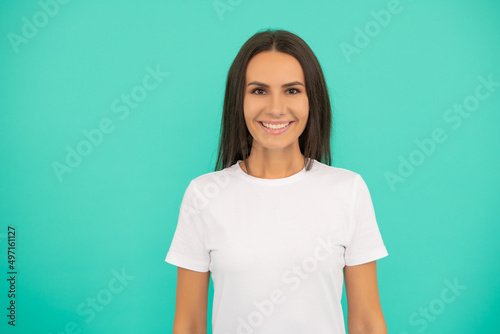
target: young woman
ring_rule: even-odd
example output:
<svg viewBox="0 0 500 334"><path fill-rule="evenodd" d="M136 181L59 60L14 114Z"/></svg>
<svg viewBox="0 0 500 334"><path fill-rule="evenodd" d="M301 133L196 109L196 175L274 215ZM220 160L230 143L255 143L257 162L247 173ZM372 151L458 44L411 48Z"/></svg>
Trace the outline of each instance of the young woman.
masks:
<svg viewBox="0 0 500 334"><path fill-rule="evenodd" d="M214 285L214 296L212 325L214 334L252 333L273 334L335 334L346 333L341 303L342 287L344 278L348 305L348 328L350 333L388 333L379 299L376 266L376 260L388 255L379 230L368 188L360 175L350 170L330 166L331 107L327 88L319 62L307 44L295 34L281 30L266 30L255 34L242 47L229 70L224 101L218 159L215 170L191 180L184 194L177 227L165 261L178 267L176 305L173 334L207 333L207 305L210 274Z"/></svg>

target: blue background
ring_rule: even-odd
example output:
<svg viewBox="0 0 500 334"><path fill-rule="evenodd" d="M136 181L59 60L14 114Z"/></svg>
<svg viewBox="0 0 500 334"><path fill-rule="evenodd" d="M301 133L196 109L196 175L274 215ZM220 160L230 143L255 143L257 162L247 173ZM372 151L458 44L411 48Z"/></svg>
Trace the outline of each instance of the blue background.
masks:
<svg viewBox="0 0 500 334"><path fill-rule="evenodd" d="M318 57L325 74L333 106L334 130L331 142L335 166L361 173L370 190L378 222L389 256L377 262L380 297L389 333L489 333L499 329L500 290L498 276L499 195L500 53L500 4L495 1L272 1L66 1L44 0L0 3L0 88L0 244L2 276L0 287L2 316L1 332L16 333L171 333L175 309L176 267L164 262L176 225L183 192L191 179L214 170L226 76L230 65L243 43L256 32L266 28L289 30L305 40ZM9 289L7 259L7 226L15 227L16 327L8 326ZM70 161L73 166L60 171L72 149L86 153ZM213 290L211 281L208 322L210 333ZM470 111L462 116L453 109L465 104ZM128 105L120 99L124 93L137 98ZM144 77L154 70L161 73L155 81ZM95 135L93 144L85 135L85 130ZM344 289L344 316L347 311Z"/></svg>

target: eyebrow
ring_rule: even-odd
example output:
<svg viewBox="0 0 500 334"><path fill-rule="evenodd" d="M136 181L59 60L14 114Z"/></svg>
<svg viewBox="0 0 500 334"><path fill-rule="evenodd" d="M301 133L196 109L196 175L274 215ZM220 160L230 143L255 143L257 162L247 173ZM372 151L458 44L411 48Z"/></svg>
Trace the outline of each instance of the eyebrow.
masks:
<svg viewBox="0 0 500 334"><path fill-rule="evenodd" d="M282 85L281 87L284 88L296 85L300 85L304 86L301 82L297 81L292 82L288 83ZM249 86L253 84L254 85L262 86L267 88L271 87L269 85L256 81L252 81L254 82L251 82L247 85Z"/></svg>

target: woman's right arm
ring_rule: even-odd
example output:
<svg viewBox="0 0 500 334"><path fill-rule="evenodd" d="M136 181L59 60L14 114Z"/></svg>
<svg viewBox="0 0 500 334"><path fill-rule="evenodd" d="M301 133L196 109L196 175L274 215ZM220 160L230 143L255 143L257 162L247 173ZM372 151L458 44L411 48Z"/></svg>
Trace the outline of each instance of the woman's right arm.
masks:
<svg viewBox="0 0 500 334"><path fill-rule="evenodd" d="M173 328L173 334L207 334L207 316L208 294L210 275L210 271L206 272L201 272L189 270L178 266L177 275L177 282L176 299L175 314Z"/></svg>

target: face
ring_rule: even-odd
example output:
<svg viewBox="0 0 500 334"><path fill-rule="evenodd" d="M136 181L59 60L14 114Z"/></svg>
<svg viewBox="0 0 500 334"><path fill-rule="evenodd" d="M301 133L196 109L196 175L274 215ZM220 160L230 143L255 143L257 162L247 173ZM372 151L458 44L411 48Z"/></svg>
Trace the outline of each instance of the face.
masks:
<svg viewBox="0 0 500 334"><path fill-rule="evenodd" d="M306 92L303 70L298 60L289 54L273 51L265 51L257 54L250 60L247 67L243 108L246 125L253 138L252 150L269 150L298 149L298 139L305 128L309 113L309 104ZM273 128L269 130L266 125ZM287 123L291 123L283 128Z"/></svg>

